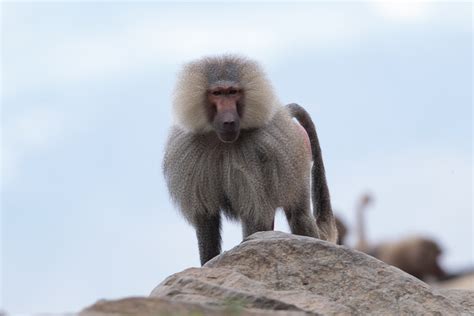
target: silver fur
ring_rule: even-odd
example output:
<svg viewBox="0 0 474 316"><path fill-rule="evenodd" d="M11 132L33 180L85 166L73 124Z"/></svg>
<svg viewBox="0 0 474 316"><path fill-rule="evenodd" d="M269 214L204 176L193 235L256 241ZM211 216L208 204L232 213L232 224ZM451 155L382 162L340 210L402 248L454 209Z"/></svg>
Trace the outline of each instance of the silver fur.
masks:
<svg viewBox="0 0 474 316"><path fill-rule="evenodd" d="M186 64L178 77L178 82L174 91L173 110L176 124L187 131L197 133L208 132L212 130L207 118L204 105L206 91L210 84L215 84L221 81L238 80L245 92L246 110L240 124L242 129L257 128L269 122L273 114L278 101L275 97L272 86L259 65L255 62L239 56L227 55L216 57L208 57Z"/></svg>
<svg viewBox="0 0 474 316"><path fill-rule="evenodd" d="M270 84L261 69L255 62L236 56L224 56L198 60L186 65L178 81L173 105L177 120L170 133L163 164L164 173L171 196L188 222L196 228L202 265L220 252L220 215L224 214L227 218L242 221L244 237L259 230L269 230L273 228L275 210L280 207L284 209L293 233L327 239L335 240L334 232L330 237L319 233L315 220L310 211L310 180L311 156L299 129L288 108L279 105ZM233 143L225 143L219 140L211 126L205 112L206 92L209 86L222 80L233 81L242 86L245 97L245 106L240 137Z"/></svg>
<svg viewBox="0 0 474 316"><path fill-rule="evenodd" d="M225 215L233 220L248 216L258 222L264 222L273 217L276 207L292 207L303 198L309 198L309 183L310 157L308 152L304 150L304 143L285 108L281 107L269 124L262 128L250 131L244 131L235 143L222 143L214 133L200 134L190 133L176 126L171 130L164 161L164 168L168 186L172 199L176 202L188 221L193 224L196 216L219 212L223 205L230 203L233 211L223 210Z"/></svg>

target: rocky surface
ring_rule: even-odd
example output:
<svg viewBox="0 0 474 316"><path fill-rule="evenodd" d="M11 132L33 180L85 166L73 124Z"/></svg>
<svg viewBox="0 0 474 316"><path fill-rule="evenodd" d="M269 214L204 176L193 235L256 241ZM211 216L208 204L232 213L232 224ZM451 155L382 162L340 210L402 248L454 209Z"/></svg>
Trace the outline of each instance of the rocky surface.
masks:
<svg viewBox="0 0 474 316"><path fill-rule="evenodd" d="M196 304L160 298L132 297L119 300L110 301L104 300L98 302L92 306L82 311L78 316L123 316L127 315L152 316L202 316L200 315L212 316L298 316L310 315L309 314L300 312L278 311L250 309L245 308L237 303L229 301L224 303L219 306L212 306L200 304Z"/></svg>
<svg viewBox="0 0 474 316"><path fill-rule="evenodd" d="M443 289L438 291L440 293L449 299L465 307L470 313L470 315L474 315L474 291L470 290L452 289Z"/></svg>
<svg viewBox="0 0 474 316"><path fill-rule="evenodd" d="M273 315L398 315L413 314L474 315L474 291L436 289L394 267L388 265L363 253L315 239L278 232L260 232L251 236L239 245L215 258L201 268L191 268L170 276L154 289L149 298L134 298L117 301L102 301L83 311L82 315Z"/></svg>
<svg viewBox="0 0 474 316"><path fill-rule="evenodd" d="M474 273L471 273L464 275L456 278L434 284L435 286L448 289L458 289L473 290L474 292Z"/></svg>

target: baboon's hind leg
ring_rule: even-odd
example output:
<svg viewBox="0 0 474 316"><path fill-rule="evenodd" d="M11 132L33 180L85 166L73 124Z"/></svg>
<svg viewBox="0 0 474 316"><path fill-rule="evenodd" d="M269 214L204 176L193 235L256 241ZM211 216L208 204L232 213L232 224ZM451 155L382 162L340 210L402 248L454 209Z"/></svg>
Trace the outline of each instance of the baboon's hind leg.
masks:
<svg viewBox="0 0 474 316"><path fill-rule="evenodd" d="M284 211L289 224L290 229L293 234L312 237L316 238L320 238L317 227L315 218L311 214L309 205L309 201L305 202L302 202L295 206L285 208Z"/></svg>

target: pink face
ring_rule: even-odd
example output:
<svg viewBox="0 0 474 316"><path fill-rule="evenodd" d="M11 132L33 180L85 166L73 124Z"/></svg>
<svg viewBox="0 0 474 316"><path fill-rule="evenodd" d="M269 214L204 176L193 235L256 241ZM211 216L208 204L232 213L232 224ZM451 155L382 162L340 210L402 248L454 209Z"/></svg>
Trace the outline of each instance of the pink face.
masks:
<svg viewBox="0 0 474 316"><path fill-rule="evenodd" d="M240 120L243 108L243 94L242 89L235 85L219 85L211 88L207 91L207 98L209 105L208 112L210 120L219 139L224 142L229 143L235 142L238 138L240 133Z"/></svg>

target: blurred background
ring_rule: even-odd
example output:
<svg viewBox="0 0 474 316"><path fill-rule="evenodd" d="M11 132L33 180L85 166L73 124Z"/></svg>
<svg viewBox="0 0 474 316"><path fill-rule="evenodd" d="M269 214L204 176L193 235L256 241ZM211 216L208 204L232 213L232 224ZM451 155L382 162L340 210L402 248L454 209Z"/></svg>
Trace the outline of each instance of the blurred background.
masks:
<svg viewBox="0 0 474 316"><path fill-rule="evenodd" d="M2 2L1 7L2 142L1 147L1 289L0 309L15 313L76 311L100 299L148 294L164 278L191 266L199 266L198 252L194 231L171 204L161 171L164 143L172 121L170 101L176 74L184 62L209 54L240 53L261 61L283 103L296 102L306 107L317 124L334 210L352 228L355 220L354 208L361 193L370 191L376 200L366 215L368 239L375 243L397 239L414 233L436 239L444 250L441 264L449 271L473 265L472 162L472 2L403 2L218 4L112 3L25 3ZM224 249L232 248L242 240L239 224L224 222ZM278 230L289 231L285 220L279 215L276 225Z"/></svg>

